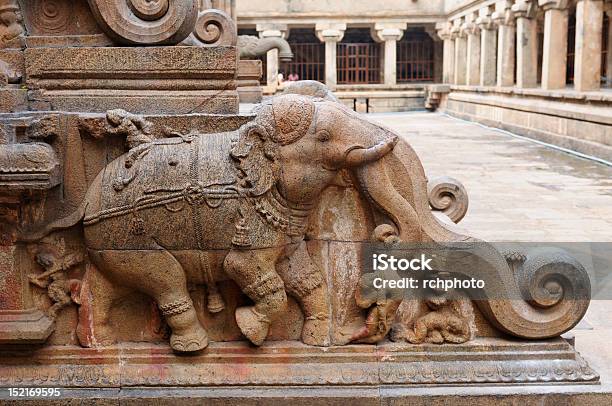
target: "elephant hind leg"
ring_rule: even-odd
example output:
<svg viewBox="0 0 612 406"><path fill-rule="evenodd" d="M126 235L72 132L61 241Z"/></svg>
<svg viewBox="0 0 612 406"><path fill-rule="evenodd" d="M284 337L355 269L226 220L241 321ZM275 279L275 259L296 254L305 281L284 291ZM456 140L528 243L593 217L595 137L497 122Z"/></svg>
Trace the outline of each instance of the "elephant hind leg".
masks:
<svg viewBox="0 0 612 406"><path fill-rule="evenodd" d="M157 303L160 310L172 330L170 341L171 346L175 351L184 352L191 352L201 350L208 345L207 333L201 325L197 317L192 301L188 292L185 272L179 262L167 250L148 250L146 251L102 251L98 252L105 273L113 280L142 292L153 298Z"/></svg>

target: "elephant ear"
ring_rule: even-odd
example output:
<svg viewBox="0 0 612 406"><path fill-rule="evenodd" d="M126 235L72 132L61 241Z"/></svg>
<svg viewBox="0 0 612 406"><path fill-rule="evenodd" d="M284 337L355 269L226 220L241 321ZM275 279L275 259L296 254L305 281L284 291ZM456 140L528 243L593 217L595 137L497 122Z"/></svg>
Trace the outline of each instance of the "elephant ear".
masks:
<svg viewBox="0 0 612 406"><path fill-rule="evenodd" d="M239 130L240 134L238 142L233 146L230 154L236 166L240 185L249 195L254 197L263 195L275 184L279 177L280 167L277 159L278 151L278 146L275 142L271 140L267 130L262 126L256 123L247 123Z"/></svg>

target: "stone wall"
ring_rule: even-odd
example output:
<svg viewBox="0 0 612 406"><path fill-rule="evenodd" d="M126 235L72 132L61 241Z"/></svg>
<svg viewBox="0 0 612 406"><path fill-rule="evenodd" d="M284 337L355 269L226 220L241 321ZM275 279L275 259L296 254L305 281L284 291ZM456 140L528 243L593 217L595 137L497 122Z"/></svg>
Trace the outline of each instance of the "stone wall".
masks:
<svg viewBox="0 0 612 406"><path fill-rule="evenodd" d="M612 162L612 116L611 111L612 95L594 93L583 95L558 93L536 89L493 89L465 86L453 86L451 93L442 98L441 109L453 116L481 123L562 147L607 160Z"/></svg>

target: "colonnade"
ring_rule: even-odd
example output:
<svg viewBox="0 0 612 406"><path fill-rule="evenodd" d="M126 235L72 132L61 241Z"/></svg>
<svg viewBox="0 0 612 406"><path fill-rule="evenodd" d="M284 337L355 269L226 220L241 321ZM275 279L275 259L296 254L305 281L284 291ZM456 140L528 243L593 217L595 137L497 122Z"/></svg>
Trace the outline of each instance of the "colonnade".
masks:
<svg viewBox="0 0 612 406"><path fill-rule="evenodd" d="M570 6L576 5L576 29L574 65L574 89L578 91L596 91L600 89L602 58L602 34L604 13L612 14L610 3L603 0L579 0L572 2L568 0L505 0L489 4L478 10L457 17L436 26L438 35L444 42L443 83L461 85L535 88L539 86L546 90L567 88L566 77L568 58L568 18ZM538 13L544 15L541 69L539 63ZM607 52L608 85L611 81L609 72L612 67L612 52ZM608 31L608 48L612 43L612 27Z"/></svg>
<svg viewBox="0 0 612 406"><path fill-rule="evenodd" d="M387 22L374 23L370 31L373 39L377 42L383 44L382 84L389 86L397 85L397 42L401 40L407 28L407 23ZM315 23L315 34L320 41L325 44L325 84L332 89L337 86L337 53L338 43L342 41L347 27L347 23L329 22ZM287 39L290 28L287 24L263 23L256 26L260 37L278 37ZM267 70L268 86L273 87L279 70L278 50L272 50L267 53ZM434 40L439 41L432 24L428 33Z"/></svg>

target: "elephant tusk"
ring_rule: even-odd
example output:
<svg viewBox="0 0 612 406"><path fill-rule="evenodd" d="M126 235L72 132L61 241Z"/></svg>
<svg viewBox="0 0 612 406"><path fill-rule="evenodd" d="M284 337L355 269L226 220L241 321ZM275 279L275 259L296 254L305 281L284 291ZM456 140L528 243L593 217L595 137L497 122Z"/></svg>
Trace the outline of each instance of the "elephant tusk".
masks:
<svg viewBox="0 0 612 406"><path fill-rule="evenodd" d="M350 150L346 156L345 163L346 167L356 167L377 161L393 150L399 139L395 135L388 139L368 148L361 148Z"/></svg>

